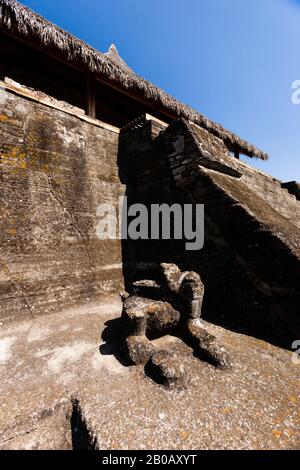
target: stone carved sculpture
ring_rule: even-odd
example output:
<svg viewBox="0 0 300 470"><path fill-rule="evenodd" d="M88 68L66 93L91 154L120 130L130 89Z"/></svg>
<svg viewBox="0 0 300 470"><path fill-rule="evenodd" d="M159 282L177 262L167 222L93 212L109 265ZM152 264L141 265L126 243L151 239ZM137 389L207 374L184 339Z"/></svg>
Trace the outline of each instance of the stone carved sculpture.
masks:
<svg viewBox="0 0 300 470"><path fill-rule="evenodd" d="M133 284L132 295L123 297L123 316L126 327L126 344L129 356L135 364L146 364L160 376L164 384L170 388L185 386L186 376L186 371L180 360L180 355L176 348L164 349L158 349L154 346L149 338L161 335L176 329L178 335L185 339L193 346L195 351L207 357L212 363L221 368L226 368L231 365L227 352L217 339L206 330L200 320L204 294L204 286L199 275L191 271L182 272L175 264L161 263L162 285L150 280L138 281Z"/></svg>

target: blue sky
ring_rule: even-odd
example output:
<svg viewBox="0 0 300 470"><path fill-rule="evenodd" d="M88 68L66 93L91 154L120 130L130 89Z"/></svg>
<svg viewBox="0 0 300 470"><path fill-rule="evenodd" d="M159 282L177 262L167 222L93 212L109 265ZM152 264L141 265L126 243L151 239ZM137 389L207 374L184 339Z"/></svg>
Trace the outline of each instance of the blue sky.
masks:
<svg viewBox="0 0 300 470"><path fill-rule="evenodd" d="M106 51L111 43L115 43L121 56L136 72L178 98L267 152L270 156L268 163L252 159L251 164L285 181L300 180L300 105L292 104L292 82L300 79L299 45L300 41L300 0L94 0L24 0L23 3L63 28L73 33L101 51Z"/></svg>

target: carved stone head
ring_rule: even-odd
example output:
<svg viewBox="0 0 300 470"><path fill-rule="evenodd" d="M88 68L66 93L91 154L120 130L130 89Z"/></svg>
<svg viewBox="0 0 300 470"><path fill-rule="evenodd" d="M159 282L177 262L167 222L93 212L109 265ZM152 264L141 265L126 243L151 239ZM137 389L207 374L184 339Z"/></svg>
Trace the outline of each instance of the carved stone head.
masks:
<svg viewBox="0 0 300 470"><path fill-rule="evenodd" d="M201 312L204 294L204 286L199 275L196 273L191 271L184 274L180 287L179 294L183 303L184 307L184 314L189 318L195 319L201 317Z"/></svg>

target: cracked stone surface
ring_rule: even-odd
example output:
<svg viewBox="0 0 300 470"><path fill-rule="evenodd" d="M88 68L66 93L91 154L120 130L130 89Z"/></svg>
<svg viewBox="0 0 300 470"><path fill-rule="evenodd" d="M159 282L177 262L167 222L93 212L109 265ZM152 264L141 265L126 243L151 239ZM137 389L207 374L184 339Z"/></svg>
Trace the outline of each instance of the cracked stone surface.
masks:
<svg viewBox="0 0 300 470"><path fill-rule="evenodd" d="M64 448L69 445L66 431L70 424L69 418L71 398L77 398L83 421L94 447L104 449L293 449L299 448L300 390L300 368L292 360L292 353L252 337L236 333L210 324L208 330L230 349L234 358L234 368L224 371L194 357L192 350L178 338L167 336L154 341L156 348L175 347L179 349L183 364L190 378L189 386L181 390L167 390L145 375L144 366L129 366L122 362L115 331L119 331L119 319L122 309L121 299L117 296L76 308L1 328L0 340L5 342L5 353L1 356L0 448ZM49 421L53 418L59 425Z"/></svg>

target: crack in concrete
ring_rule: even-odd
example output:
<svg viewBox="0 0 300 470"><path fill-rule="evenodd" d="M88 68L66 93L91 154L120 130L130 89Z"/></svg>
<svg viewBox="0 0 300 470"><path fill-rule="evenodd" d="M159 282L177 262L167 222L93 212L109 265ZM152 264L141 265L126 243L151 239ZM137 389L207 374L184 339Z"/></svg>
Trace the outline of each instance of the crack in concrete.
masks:
<svg viewBox="0 0 300 470"><path fill-rule="evenodd" d="M29 430L22 432L11 437L0 441L0 445L5 443L22 436L29 434L34 431L38 430L38 426Z"/></svg>
<svg viewBox="0 0 300 470"><path fill-rule="evenodd" d="M71 225L77 232L84 243L86 248L87 257L91 268L94 269L95 267L89 253L89 251L87 243L87 239L82 232L78 226L78 222L75 217L70 210L66 207L62 201L53 190L52 181L51 175L47 174L48 180L48 188L51 195L56 202L60 205L63 210L63 211L67 213L70 219Z"/></svg>
<svg viewBox="0 0 300 470"><path fill-rule="evenodd" d="M27 297L19 283L14 277L11 272L7 264L2 263L2 267L9 279L12 283L14 286L16 290L23 299L25 304L33 318L35 318L35 313L34 315L33 309L27 298Z"/></svg>

